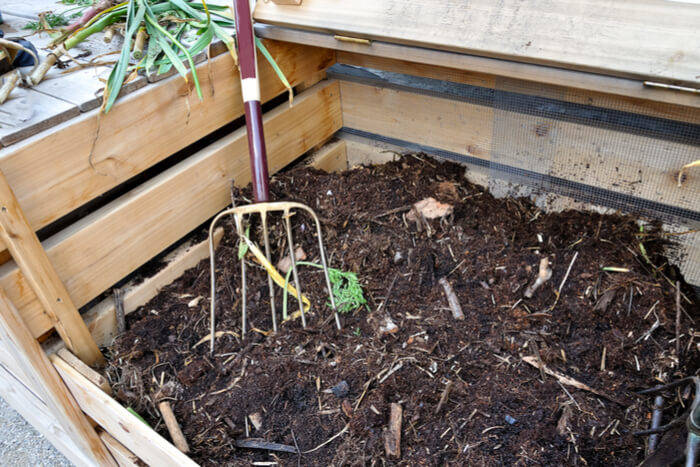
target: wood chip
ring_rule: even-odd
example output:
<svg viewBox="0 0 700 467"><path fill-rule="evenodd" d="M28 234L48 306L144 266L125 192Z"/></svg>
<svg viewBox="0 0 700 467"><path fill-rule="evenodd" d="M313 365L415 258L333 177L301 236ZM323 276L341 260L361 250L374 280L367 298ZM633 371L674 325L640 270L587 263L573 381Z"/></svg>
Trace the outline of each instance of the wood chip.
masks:
<svg viewBox="0 0 700 467"><path fill-rule="evenodd" d="M443 288L448 301L449 306L451 310L453 318L457 320L464 320L464 315L460 304L458 299L451 286L445 277L439 279L440 284Z"/></svg>
<svg viewBox="0 0 700 467"><path fill-rule="evenodd" d="M394 403L391 404L389 425L384 434L385 447L385 451L388 457L400 458L401 454L400 449L402 421L402 408L400 404Z"/></svg>
<svg viewBox="0 0 700 467"><path fill-rule="evenodd" d="M248 416L249 419L253 425L256 431L259 431L262 427L262 417L260 413L256 412L257 413L253 413Z"/></svg>
<svg viewBox="0 0 700 467"><path fill-rule="evenodd" d="M406 216L407 220L414 222L419 221L419 214L426 219L434 219L446 216L453 213L453 206L448 204L439 202L431 197L426 198L413 204L413 207Z"/></svg>

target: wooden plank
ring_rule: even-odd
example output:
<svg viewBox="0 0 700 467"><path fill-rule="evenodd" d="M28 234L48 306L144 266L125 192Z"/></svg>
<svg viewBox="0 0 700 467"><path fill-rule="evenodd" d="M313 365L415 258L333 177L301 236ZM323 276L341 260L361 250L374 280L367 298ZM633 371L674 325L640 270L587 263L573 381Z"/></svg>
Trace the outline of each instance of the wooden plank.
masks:
<svg viewBox="0 0 700 467"><path fill-rule="evenodd" d="M77 305L82 306L219 211L230 203L229 185L232 178L240 186L250 181L246 132L242 128L206 148L45 241L44 248ZM326 81L298 96L293 107L283 104L266 115L264 120L269 169L272 174L329 137L342 126L338 82ZM11 262L0 266L0 286L6 287L35 336L40 336L51 329L52 323L48 320L22 274Z"/></svg>
<svg viewBox="0 0 700 467"><path fill-rule="evenodd" d="M329 172L339 172L348 168L348 162L346 148L346 144L344 140L336 140L328 143L312 153L309 157L307 163L315 168Z"/></svg>
<svg viewBox="0 0 700 467"><path fill-rule="evenodd" d="M270 39L312 45L333 49L356 55L365 55L390 59L407 61L413 64L435 65L454 70L462 70L473 74L474 81L468 84L477 84L482 78L478 75L500 76L535 83L567 87L573 90L598 92L608 96L616 95L629 97L635 100L650 101L684 106L694 109L700 108L700 98L687 93L657 88L646 87L638 80L629 79L538 65L477 56L376 41L366 45L339 41L327 34L258 24L255 29L258 36ZM448 72L445 79L458 79L453 72Z"/></svg>
<svg viewBox="0 0 700 467"><path fill-rule="evenodd" d="M696 147L610 129L534 116L506 110L496 110L491 107L400 90L381 88L353 82L342 81L343 116L346 127L503 164L570 180L580 183L657 202L669 204L682 209L697 210L697 190L678 190L672 175L698 151Z"/></svg>
<svg viewBox="0 0 700 467"><path fill-rule="evenodd" d="M73 367L86 378L101 389L108 395L112 395L112 389L109 383L105 377L90 367L72 353L67 348L62 348L56 354Z"/></svg>
<svg viewBox="0 0 700 467"><path fill-rule="evenodd" d="M92 427L63 383L46 356L38 343L30 333L14 305L8 298L4 291L0 289L0 334L5 344L5 351L10 352L21 368L33 387L37 391L49 410L74 442L91 462L100 465L114 465L114 461Z"/></svg>
<svg viewBox="0 0 700 467"><path fill-rule="evenodd" d="M80 111L76 105L30 89L16 87L11 93L9 98L0 108L0 145L6 147L75 117L79 115Z"/></svg>
<svg viewBox="0 0 700 467"><path fill-rule="evenodd" d="M657 0L611 2L607 0L561 0L557 2L506 0L495 2L488 0L459 1L455 0L415 0L409 3L392 0L359 0L345 4L329 0L306 0L301 7L258 2L254 14L256 21L273 24L476 55L633 78L700 84L697 72L700 58L700 9L695 5Z"/></svg>
<svg viewBox="0 0 700 467"><path fill-rule="evenodd" d="M211 74L205 62L198 67L204 100L200 102L195 95L189 93L181 77L173 77L134 92L119 100L109 114L99 117L96 109L11 147L0 150L0 166L23 208L31 226L36 230L48 224L226 124L243 115L240 81L229 54L223 54L211 60ZM267 41L266 45L292 85L296 85L313 74L330 66L334 59L334 52L311 47ZM267 101L285 90L283 86L265 59L259 60L263 101Z"/></svg>
<svg viewBox="0 0 700 467"><path fill-rule="evenodd" d="M93 419L112 436L150 466L167 466L171 465L186 466L197 466L194 462L178 450L164 438L129 412L117 402L92 383L57 355L52 355L51 359L56 369L83 411Z"/></svg>
<svg viewBox="0 0 700 467"><path fill-rule="evenodd" d="M0 236L18 265L26 281L38 298L46 317L52 321L57 331L68 347L89 364L104 364L104 358L89 332L63 283L56 273L39 240L29 224L3 174L0 171Z"/></svg>
<svg viewBox="0 0 700 467"><path fill-rule="evenodd" d="M341 132L339 136L346 144L347 162L350 169L358 166L367 165L383 164L397 159L402 153L409 152L406 148L394 145L361 137L356 135L348 134Z"/></svg>
<svg viewBox="0 0 700 467"><path fill-rule="evenodd" d="M194 244L189 241L177 249L163 261L168 264L153 276L137 283L131 282L122 288L124 313L128 315L146 303L158 294L162 288L166 286L182 275L185 271L196 266L202 260L209 257L209 249L208 240ZM117 332L116 313L114 301L111 297L104 300L86 312L83 317L93 337L100 347L110 346ZM223 235L223 229L219 228L214 233L215 249Z"/></svg>
<svg viewBox="0 0 700 467"><path fill-rule="evenodd" d="M530 82L524 82L516 88L521 93L546 97L556 96L566 101L646 115L700 124L700 109L696 108L641 99L637 97L631 97L563 86L541 83L533 86ZM337 51L337 58L338 63L442 80L489 88L498 89L502 86L503 80L498 76L458 69L375 56ZM687 101L693 101L692 96L687 96Z"/></svg>
<svg viewBox="0 0 700 467"><path fill-rule="evenodd" d="M40 433L44 436L70 461L79 466L87 466L96 465L93 459L78 446L41 399L28 387L24 384L23 380L0 363L0 396Z"/></svg>
<svg viewBox="0 0 700 467"><path fill-rule="evenodd" d="M139 458L125 447L107 432L102 432L99 437L113 456L119 467L137 467L143 464L139 463Z"/></svg>

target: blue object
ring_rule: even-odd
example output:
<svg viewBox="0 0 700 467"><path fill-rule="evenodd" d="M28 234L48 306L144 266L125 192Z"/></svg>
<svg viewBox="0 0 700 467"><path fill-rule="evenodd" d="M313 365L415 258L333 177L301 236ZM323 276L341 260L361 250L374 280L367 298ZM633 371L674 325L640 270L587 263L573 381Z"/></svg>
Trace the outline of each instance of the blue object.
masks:
<svg viewBox="0 0 700 467"><path fill-rule="evenodd" d="M509 415L506 415L505 418L506 422L510 424L511 425L515 424L517 421L516 419Z"/></svg>

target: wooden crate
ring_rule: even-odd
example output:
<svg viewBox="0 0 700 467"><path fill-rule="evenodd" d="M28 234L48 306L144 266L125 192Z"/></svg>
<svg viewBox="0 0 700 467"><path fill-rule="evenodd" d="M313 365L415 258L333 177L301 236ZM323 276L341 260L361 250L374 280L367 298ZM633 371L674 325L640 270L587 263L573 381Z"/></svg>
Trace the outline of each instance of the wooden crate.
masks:
<svg viewBox="0 0 700 467"><path fill-rule="evenodd" d="M229 54L200 65L204 102L190 96L179 77L172 77L130 93L105 117L93 110L3 149L0 155L0 239L13 258L0 267L0 394L77 465L134 465L137 459L152 465L190 465L194 462L112 399L106 379L87 365L98 366L102 358L99 348L110 344L117 330L115 305L111 297L94 304L103 293L120 283L125 313L132 313L183 272L208 256L207 243L183 243L169 254L161 271L137 284L128 281L129 274L178 242L229 204L230 182L245 186L250 180L245 128L237 128L184 157L172 156L243 115L239 81ZM651 136L569 120L562 121L495 106L454 93L437 91L426 84L448 84L447 89L513 92L524 97L604 109L662 120L681 128L697 129L700 124L699 99L670 90L645 88L633 77L616 77L495 58L475 57L448 50L430 50L407 44L349 42L335 39L332 34L267 26L259 29L259 34L275 41L267 45L298 93L291 107L285 101L264 114L270 169L273 173L309 152L314 166L329 170L388 159L403 151L418 150L464 162L470 169L470 177L492 177L494 146L499 143L495 114L526 145L534 141L557 142L547 173L538 174L630 199L642 199L659 209L668 209L694 229L700 221L697 175L692 173L681 188L673 178L696 142L657 141ZM268 102L284 90L265 61L260 61L263 97ZM524 173L536 172L533 153L514 154L504 165ZM643 144L668 152L664 163L652 163L632 150ZM700 264L700 245L690 234L684 265ZM643 173L645 190L618 181L623 177ZM94 210L97 199L126 185L130 188ZM605 162L588 170L574 169L603 154ZM40 242L35 232L58 225L62 227ZM369 69L393 73L405 81L390 80L386 74L364 73ZM334 67L323 80L327 69L336 62L361 68ZM610 174L613 166L624 167L624 175ZM565 191L559 194L573 202L577 196ZM274 4L261 4L268 16Z"/></svg>

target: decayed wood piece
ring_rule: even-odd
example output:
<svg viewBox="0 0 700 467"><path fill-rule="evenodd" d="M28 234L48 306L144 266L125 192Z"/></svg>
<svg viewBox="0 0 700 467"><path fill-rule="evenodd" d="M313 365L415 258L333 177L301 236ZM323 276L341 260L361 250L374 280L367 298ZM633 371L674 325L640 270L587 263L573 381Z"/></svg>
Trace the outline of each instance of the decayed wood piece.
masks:
<svg viewBox="0 0 700 467"><path fill-rule="evenodd" d="M388 0L357 0L346 4L325 0L306 0L301 8L258 2L254 14L257 22L335 33L463 53L634 78L684 82L698 84L697 65L700 61L700 29L700 9L693 5L676 2L647 1L643 2L610 2L606 0L592 0L582 3L577 0L565 0L543 6L543 2L473 0L469 2L422 0L399 2Z"/></svg>
<svg viewBox="0 0 700 467"><path fill-rule="evenodd" d="M27 220L4 175L0 171L0 235L22 272L23 276L36 295L46 314L69 349L85 361L92 365L104 363L104 359L87 328L63 283L57 274L36 235L29 225ZM13 287L12 283L5 286Z"/></svg>
<svg viewBox="0 0 700 467"><path fill-rule="evenodd" d="M75 444L98 465L115 465L113 459L84 415L75 399L71 395L43 351L40 345L30 333L12 302L8 298L4 291L0 288L0 338L3 342L5 352L12 353L11 357L17 362L34 391L38 393L53 415Z"/></svg>
<svg viewBox="0 0 700 467"><path fill-rule="evenodd" d="M439 281L440 284L443 288L450 308L454 319L459 320L464 320L464 315L459 301L450 284L446 278L442 277Z"/></svg>
<svg viewBox="0 0 700 467"><path fill-rule="evenodd" d="M107 394L112 396L112 389L107 379L102 375L88 366L81 360L68 350L62 347L56 354L75 368L79 372Z"/></svg>
<svg viewBox="0 0 700 467"><path fill-rule="evenodd" d="M184 453L188 453L190 451L189 446L172 409L169 402L166 400L158 403L158 407L173 442L178 449Z"/></svg>
<svg viewBox="0 0 700 467"><path fill-rule="evenodd" d="M197 466L192 460L152 429L137 418L57 355L52 355L51 359L55 367L82 410L93 419L112 436L122 444L129 447L132 452L149 465L160 465Z"/></svg>
<svg viewBox="0 0 700 467"><path fill-rule="evenodd" d="M388 457L400 458L401 454L400 448L401 440L402 418L402 406L397 403L391 403L390 408L390 416L388 428L385 430L384 439L385 451Z"/></svg>
<svg viewBox="0 0 700 467"><path fill-rule="evenodd" d="M76 305L82 306L218 212L230 203L230 180L241 186L250 181L246 128L241 128L164 172L44 242L47 253L57 272L64 280ZM321 142L326 140L342 126L338 82L326 81L299 95L291 108L285 103L265 114L264 122L267 138L269 171L274 173ZM51 329L53 323L46 317L19 270L9 263L0 267L0 286L7 287L31 330L37 337Z"/></svg>
<svg viewBox="0 0 700 467"><path fill-rule="evenodd" d="M244 111L239 78L230 54L225 53L197 66L204 99L200 101L177 76L138 90L122 98L107 115L99 115L99 109L84 113L77 117L0 151L0 167L13 189L33 229L37 230L138 174L242 115ZM265 41L266 46L293 87L331 65L335 59L334 51L301 45ZM265 58L258 57L262 102L268 101L286 90Z"/></svg>

